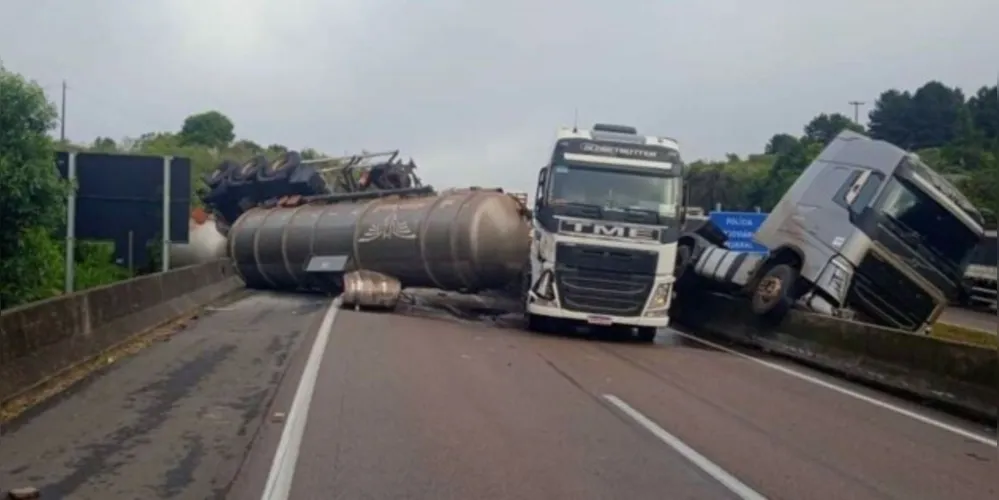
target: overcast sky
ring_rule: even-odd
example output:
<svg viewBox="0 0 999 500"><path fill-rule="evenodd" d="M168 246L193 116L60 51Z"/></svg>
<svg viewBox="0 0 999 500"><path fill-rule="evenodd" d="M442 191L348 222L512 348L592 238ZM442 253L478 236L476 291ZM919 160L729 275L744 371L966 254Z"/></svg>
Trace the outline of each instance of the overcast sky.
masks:
<svg viewBox="0 0 999 500"><path fill-rule="evenodd" d="M558 126L571 124L576 108L582 125L598 121L633 124L643 132L677 137L688 160L758 152L774 132L798 133L807 120L819 112L853 113L848 100L872 101L886 87L913 88L932 78L973 91L996 80L999 69L999 0L505 0L0 0L0 59L10 69L38 80L57 101L61 79L68 80L67 135L80 143L101 136L120 138L154 130L175 130L190 113L216 108L234 119L238 137L299 148L309 146L328 152L400 148L416 159L425 181L439 187L474 184L531 190Z"/></svg>

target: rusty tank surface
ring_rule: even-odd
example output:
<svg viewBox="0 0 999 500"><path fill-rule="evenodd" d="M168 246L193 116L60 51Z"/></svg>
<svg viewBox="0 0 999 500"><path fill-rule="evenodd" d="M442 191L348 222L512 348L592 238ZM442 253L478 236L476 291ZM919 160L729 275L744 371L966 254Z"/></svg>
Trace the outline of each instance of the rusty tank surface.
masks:
<svg viewBox="0 0 999 500"><path fill-rule="evenodd" d="M315 278L304 271L312 256L346 255L350 257L346 270L371 270L397 279L402 287L427 287L468 292L501 288L518 278L527 260L531 240L524 237L530 226L521 204L501 191L466 189L446 192L438 195L406 198L390 197L367 201L327 204L313 203L295 207L253 208L238 218L228 232L228 255L249 288L294 290L312 288Z"/></svg>

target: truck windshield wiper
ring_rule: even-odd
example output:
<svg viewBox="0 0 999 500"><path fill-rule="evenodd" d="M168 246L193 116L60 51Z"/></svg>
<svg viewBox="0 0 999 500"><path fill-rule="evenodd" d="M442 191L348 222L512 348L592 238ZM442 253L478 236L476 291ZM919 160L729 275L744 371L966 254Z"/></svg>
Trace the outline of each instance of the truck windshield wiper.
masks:
<svg viewBox="0 0 999 500"><path fill-rule="evenodd" d="M624 211L627 215L637 215L641 216L643 221L651 218L656 224L660 224L660 214L654 210L637 207L621 207L615 209Z"/></svg>
<svg viewBox="0 0 999 500"><path fill-rule="evenodd" d="M562 205L573 211L577 211L587 216L597 218L601 218L603 214L603 210L599 205L577 202L568 202Z"/></svg>

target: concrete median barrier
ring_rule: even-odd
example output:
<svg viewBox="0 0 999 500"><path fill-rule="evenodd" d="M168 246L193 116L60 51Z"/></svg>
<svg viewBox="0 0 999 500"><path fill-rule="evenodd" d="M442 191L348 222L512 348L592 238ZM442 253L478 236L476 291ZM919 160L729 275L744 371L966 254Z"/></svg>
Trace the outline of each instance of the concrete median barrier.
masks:
<svg viewBox="0 0 999 500"><path fill-rule="evenodd" d="M990 332L951 323L943 322L937 322L933 327L930 334L933 337L940 339L976 345L994 350L999 349L999 335L995 332Z"/></svg>
<svg viewBox="0 0 999 500"><path fill-rule="evenodd" d="M676 323L702 332L804 361L854 378L899 390L930 401L946 404L982 418L996 420L999 397L999 358L995 348L948 340L797 311L793 311L778 327L768 326L752 314L748 302L719 294L702 294L679 302L673 310Z"/></svg>
<svg viewBox="0 0 999 500"><path fill-rule="evenodd" d="M228 261L222 260L173 270L165 273L144 276L111 285L57 297L0 312L0 404L63 371L89 359L137 334L175 319L243 286Z"/></svg>

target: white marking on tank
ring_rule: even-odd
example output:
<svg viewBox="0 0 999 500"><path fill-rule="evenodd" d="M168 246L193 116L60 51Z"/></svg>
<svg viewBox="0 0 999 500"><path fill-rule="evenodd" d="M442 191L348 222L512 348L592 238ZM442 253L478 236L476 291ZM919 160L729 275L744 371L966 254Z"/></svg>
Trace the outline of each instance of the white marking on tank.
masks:
<svg viewBox="0 0 999 500"><path fill-rule="evenodd" d="M756 491L689 446L677 437L671 434L649 418L635 409L619 398L610 394L604 394L603 398L612 405L625 414L692 463L724 486L741 499L752 500L767 500L765 496Z"/></svg>
<svg viewBox="0 0 999 500"><path fill-rule="evenodd" d="M302 442L308 414L315 389L320 367L338 310L341 304L341 297L333 300L324 316L317 333L287 416L286 422L272 463L265 488L261 500L287 500L290 493L297 460Z"/></svg>
<svg viewBox="0 0 999 500"><path fill-rule="evenodd" d="M985 436L933 418L885 401L881 400L787 367L782 365L751 356L687 333L671 330L675 334L758 364L806 382L811 383L838 393L870 404L979 443L994 447L999 446L996 440Z"/></svg>

